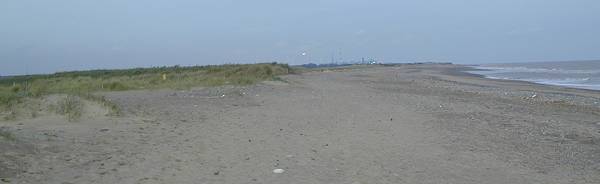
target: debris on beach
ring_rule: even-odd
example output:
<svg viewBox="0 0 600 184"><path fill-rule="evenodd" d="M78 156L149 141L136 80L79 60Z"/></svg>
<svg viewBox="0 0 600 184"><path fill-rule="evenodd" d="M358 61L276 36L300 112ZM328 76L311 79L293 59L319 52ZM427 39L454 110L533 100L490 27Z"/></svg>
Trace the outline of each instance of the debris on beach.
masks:
<svg viewBox="0 0 600 184"><path fill-rule="evenodd" d="M274 168L273 173L278 174L284 173L286 171L282 169L275 169Z"/></svg>

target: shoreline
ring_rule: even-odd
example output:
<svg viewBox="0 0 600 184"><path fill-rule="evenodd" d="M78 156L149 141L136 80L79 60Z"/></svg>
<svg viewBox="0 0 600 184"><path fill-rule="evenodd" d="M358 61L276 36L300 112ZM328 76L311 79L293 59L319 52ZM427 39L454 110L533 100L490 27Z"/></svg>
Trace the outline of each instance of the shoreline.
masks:
<svg viewBox="0 0 600 184"><path fill-rule="evenodd" d="M483 74L470 73L469 71L493 71L495 70L487 69L483 69L475 68L478 66L475 66L459 65L465 67L464 71L463 69L462 71L466 73L472 74L483 78L495 80L517 81L522 82L527 82L532 84L543 85L558 87L568 88L569 89L573 89L588 90L593 91L600 92L600 89L593 89L578 87L576 87L576 84L570 85L551 84L547 83L537 82L524 80L512 79L507 79L499 78L489 77Z"/></svg>
<svg viewBox="0 0 600 184"><path fill-rule="evenodd" d="M572 102L579 105L593 106L599 108L600 108L600 90L587 89L556 85L546 84L527 81L520 80L502 79L489 78L484 75L467 72L472 69L471 67L462 65L456 65L456 68L452 69L448 72L444 73L449 75L463 77L471 77L478 78L484 81L489 81L491 87L495 87L507 89L508 88L517 87L518 91L528 91L533 93L548 94L554 95L554 97L550 99L545 99L548 101L557 101L564 100ZM573 95L583 98L585 98L584 102L579 99L572 99ZM529 97L526 95L520 95L524 98Z"/></svg>

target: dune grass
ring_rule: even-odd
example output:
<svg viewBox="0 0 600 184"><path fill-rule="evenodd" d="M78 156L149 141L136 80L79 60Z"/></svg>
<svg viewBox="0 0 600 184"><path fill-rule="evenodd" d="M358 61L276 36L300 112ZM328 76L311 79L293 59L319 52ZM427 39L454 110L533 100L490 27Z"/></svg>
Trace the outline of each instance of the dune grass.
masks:
<svg viewBox="0 0 600 184"><path fill-rule="evenodd" d="M70 121L76 121L81 117L82 113L83 103L80 98L81 97L70 95L66 95L68 96L60 101L59 102L56 110L58 114L64 115Z"/></svg>
<svg viewBox="0 0 600 184"><path fill-rule="evenodd" d="M13 133L9 131L9 130L2 127L0 127L0 139L9 140L7 141L12 141L16 140L16 138Z"/></svg>
<svg viewBox="0 0 600 184"><path fill-rule="evenodd" d="M116 70L96 70L86 71L64 72L47 75L41 75L19 76L0 79L0 107L6 107L19 102L22 98L29 97L38 97L51 94L66 94L79 96L90 99L97 100L104 103L107 102L103 98L91 95L96 92L109 91L137 90L139 89L187 89L192 87L205 86L236 85L249 85L260 81L271 80L278 75L289 74L290 68L287 64L267 63L262 64L225 65L203 66L181 67L180 66L130 69Z"/></svg>

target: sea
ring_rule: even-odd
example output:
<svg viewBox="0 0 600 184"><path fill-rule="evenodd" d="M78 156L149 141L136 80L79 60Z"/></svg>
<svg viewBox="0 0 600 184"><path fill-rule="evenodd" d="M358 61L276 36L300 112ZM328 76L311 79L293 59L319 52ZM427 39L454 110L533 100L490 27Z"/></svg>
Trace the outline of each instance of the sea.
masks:
<svg viewBox="0 0 600 184"><path fill-rule="evenodd" d="M489 64L473 65L475 66L471 66L477 70L469 71L471 73L482 75L488 78L497 79L515 80L532 82L542 84L594 90L600 90L600 60L595 61L574 61L552 62L539 62L517 63Z"/></svg>

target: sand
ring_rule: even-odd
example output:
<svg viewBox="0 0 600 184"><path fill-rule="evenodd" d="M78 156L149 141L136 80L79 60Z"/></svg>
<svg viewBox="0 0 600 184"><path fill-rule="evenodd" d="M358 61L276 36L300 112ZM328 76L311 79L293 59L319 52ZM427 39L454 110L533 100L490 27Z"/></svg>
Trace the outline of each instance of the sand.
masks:
<svg viewBox="0 0 600 184"><path fill-rule="evenodd" d="M90 115L78 122L68 122L61 116L42 116L37 118L0 123L4 130L13 132L17 139L0 141L0 176L13 183L294 183L556 183L600 183L600 92L539 85L530 83L487 79L461 72L465 67L454 65L408 65L396 67L375 67L329 72L316 72L284 76L285 82L265 82L254 86L206 88L180 91L172 90L116 92L103 94L122 108L122 117ZM91 114L97 114L98 108L88 108Z"/></svg>

